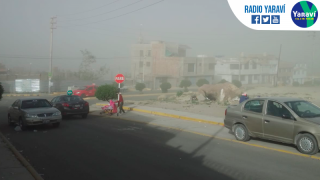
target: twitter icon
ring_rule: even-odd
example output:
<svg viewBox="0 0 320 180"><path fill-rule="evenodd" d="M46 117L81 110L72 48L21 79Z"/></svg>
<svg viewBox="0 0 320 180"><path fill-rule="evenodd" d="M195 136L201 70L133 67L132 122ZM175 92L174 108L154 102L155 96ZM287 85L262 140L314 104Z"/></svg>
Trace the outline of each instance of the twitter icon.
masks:
<svg viewBox="0 0 320 180"><path fill-rule="evenodd" d="M260 24L270 24L270 15L264 15L260 16L262 17L262 23Z"/></svg>

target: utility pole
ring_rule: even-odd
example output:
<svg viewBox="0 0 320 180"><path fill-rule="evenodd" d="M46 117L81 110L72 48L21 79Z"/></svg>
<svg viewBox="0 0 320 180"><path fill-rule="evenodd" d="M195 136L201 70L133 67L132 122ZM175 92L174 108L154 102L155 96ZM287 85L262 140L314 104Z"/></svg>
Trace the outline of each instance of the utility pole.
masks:
<svg viewBox="0 0 320 180"><path fill-rule="evenodd" d="M144 55L143 60L143 78L142 76L143 80L143 84L145 81L144 82L145 72L145 61L146 57Z"/></svg>
<svg viewBox="0 0 320 180"><path fill-rule="evenodd" d="M316 31L311 32L311 35L308 35L312 38L313 42L312 45L313 43L312 48L313 46L312 53L312 62L314 62L314 55L315 49L314 51L315 43L316 35ZM312 84L314 84L314 77L312 80Z"/></svg>
<svg viewBox="0 0 320 180"><path fill-rule="evenodd" d="M276 79L275 86L278 86L278 80L279 68L279 64L281 56L282 43L281 45L280 43L280 48L278 61L277 70L277 74Z"/></svg>
<svg viewBox="0 0 320 180"><path fill-rule="evenodd" d="M53 29L56 29L56 27L54 27L54 24L56 24L56 17L51 17L51 21L50 23L51 25L50 30L51 28L50 44L50 58L49 71L48 76L49 74L49 79L48 92L50 95L51 91L51 86L52 70L52 61L53 45Z"/></svg>

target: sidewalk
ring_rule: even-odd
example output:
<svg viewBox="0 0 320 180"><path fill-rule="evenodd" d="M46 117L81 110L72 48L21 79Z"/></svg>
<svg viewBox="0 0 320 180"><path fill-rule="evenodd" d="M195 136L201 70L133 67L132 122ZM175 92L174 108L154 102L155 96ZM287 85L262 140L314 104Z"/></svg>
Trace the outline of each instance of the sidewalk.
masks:
<svg viewBox="0 0 320 180"><path fill-rule="evenodd" d="M125 106L124 107L125 110L134 111L151 114L162 116L164 116L174 118L191 121L207 123L221 125L223 125L224 121L224 119L222 118L210 116L196 114L187 112L183 112L169 109L155 108L153 107L141 106L133 104ZM97 103L96 106L101 107L107 105L107 103Z"/></svg>
<svg viewBox="0 0 320 180"><path fill-rule="evenodd" d="M30 173L17 159L13 154L8 148L1 138L0 139L0 179L3 180L34 180L33 176Z"/></svg>

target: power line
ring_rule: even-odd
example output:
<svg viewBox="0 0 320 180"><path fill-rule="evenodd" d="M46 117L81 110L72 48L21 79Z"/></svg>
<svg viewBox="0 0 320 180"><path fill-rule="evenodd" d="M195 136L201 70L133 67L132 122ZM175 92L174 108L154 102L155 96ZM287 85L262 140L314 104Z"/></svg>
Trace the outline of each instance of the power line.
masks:
<svg viewBox="0 0 320 180"><path fill-rule="evenodd" d="M96 8L85 11L80 12L66 15L60 16L58 17L62 17L69 16L79 14L89 12L94 10L99 9L103 7L107 6L116 2L120 0L116 0L112 2L101 6Z"/></svg>
<svg viewBox="0 0 320 180"><path fill-rule="evenodd" d="M115 19L119 17L120 17L136 12L140 10L145 9L152 6L157 4L165 0L160 0L162 1L159 1L155 3L151 4L147 6L145 6L141 8L137 9L133 11L131 11L127 13L116 16L106 19L98 21L88 23L79 25L74 25L77 26L81 26L85 25L98 23L110 20Z"/></svg>
<svg viewBox="0 0 320 180"><path fill-rule="evenodd" d="M39 57L17 56L0 56L0 58L21 59L50 59L50 57ZM141 56L129 56L127 57L97 57L94 59L122 59L133 58L137 58ZM84 58L82 57L55 57L51 59L77 59L81 60Z"/></svg>
<svg viewBox="0 0 320 180"><path fill-rule="evenodd" d="M81 20L88 19L103 15L116 11L130 6L138 3L142 1L143 0L138 0L140 1L137 1L133 3L127 5L119 8L117 9L112 10L104 13L88 17L78 19L74 19L66 20L67 21L77 21ZM61 21L64 22L66 21Z"/></svg>

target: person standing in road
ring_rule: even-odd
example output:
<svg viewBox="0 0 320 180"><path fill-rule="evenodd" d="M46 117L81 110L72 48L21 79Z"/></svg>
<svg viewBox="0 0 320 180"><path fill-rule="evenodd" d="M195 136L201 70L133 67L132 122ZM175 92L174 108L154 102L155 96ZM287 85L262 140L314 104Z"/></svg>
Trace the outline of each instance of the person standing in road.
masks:
<svg viewBox="0 0 320 180"><path fill-rule="evenodd" d="M120 113L121 115L122 111L124 114L125 112L123 108L124 101L122 96L121 92L117 93L119 94L119 98L118 105Z"/></svg>
<svg viewBox="0 0 320 180"><path fill-rule="evenodd" d="M245 101L250 98L248 97L247 93L243 93L240 98L239 103L240 104L244 101Z"/></svg>

